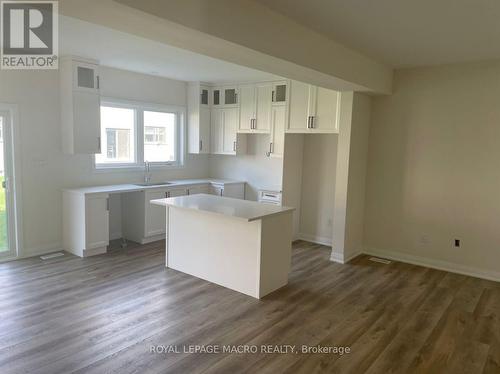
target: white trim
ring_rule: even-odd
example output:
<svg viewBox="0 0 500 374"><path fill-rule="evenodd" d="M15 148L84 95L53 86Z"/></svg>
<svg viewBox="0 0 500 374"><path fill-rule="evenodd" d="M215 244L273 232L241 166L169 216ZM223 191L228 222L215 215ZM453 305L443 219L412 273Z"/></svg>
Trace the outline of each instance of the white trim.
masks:
<svg viewBox="0 0 500 374"><path fill-rule="evenodd" d="M358 250L346 257L343 256L345 255L337 252L335 252L332 248L332 252L330 258L331 261L343 264L345 264L349 262L360 255L363 254L363 250Z"/></svg>
<svg viewBox="0 0 500 374"><path fill-rule="evenodd" d="M9 120L10 126L10 141L11 155L10 160L5 160L10 163L12 168L11 172L12 186L12 213L14 216L13 232L9 233L10 237L9 240L13 243L15 248L10 249L11 252L4 257L0 257L2 261L10 259L17 259L23 252L22 200L21 167L20 139L19 112L17 104L0 103L0 111L8 113L10 116ZM6 131L4 131L4 143L6 139L5 135Z"/></svg>
<svg viewBox="0 0 500 374"><path fill-rule="evenodd" d="M454 263L446 261L433 259L407 254L401 252L371 248L367 248L362 252L365 254L384 258L392 260L411 264L435 269L479 278L493 281L500 282L500 272L490 270L486 270L478 268Z"/></svg>
<svg viewBox="0 0 500 374"><path fill-rule="evenodd" d="M332 241L331 237L325 237L313 235L302 233L298 233L297 238L298 236L298 239L323 245L327 246L331 246L332 245Z"/></svg>
<svg viewBox="0 0 500 374"><path fill-rule="evenodd" d="M343 255L342 253L334 252L332 248L332 252L330 257L330 261L342 264L344 264L347 262L345 261L344 260Z"/></svg>
<svg viewBox="0 0 500 374"><path fill-rule="evenodd" d="M123 236L122 232L120 231L116 232L110 232L109 236L109 240L114 240L121 239Z"/></svg>

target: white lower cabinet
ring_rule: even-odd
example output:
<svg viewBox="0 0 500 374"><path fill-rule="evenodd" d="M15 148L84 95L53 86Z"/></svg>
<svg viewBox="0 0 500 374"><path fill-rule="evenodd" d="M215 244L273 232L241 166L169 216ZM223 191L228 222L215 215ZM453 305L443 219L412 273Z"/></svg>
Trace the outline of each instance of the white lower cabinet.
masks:
<svg viewBox="0 0 500 374"><path fill-rule="evenodd" d="M163 239L165 234L166 220L165 208L150 204L151 200L177 196L187 195L187 188L155 188L142 191L124 193L122 196L122 234L124 239L129 240L143 244L158 240Z"/></svg>
<svg viewBox="0 0 500 374"><path fill-rule="evenodd" d="M65 191L63 194L63 241L64 249L78 256L83 257L98 254L105 253L109 242L109 195L97 193L95 194L79 194Z"/></svg>
<svg viewBox="0 0 500 374"><path fill-rule="evenodd" d="M245 183L227 183L215 181L211 182L207 181L199 184L179 186L162 187L126 192L118 192L121 197L121 209L122 237L127 240L143 244L159 240L165 238L166 224L166 211L164 207L151 204L150 200L203 193L208 193L228 197L244 199ZM109 193L83 193L72 190L63 190L63 249L81 257L90 256L105 253L109 244L110 230Z"/></svg>
<svg viewBox="0 0 500 374"><path fill-rule="evenodd" d="M155 237L156 236L165 234L166 221L165 216L165 209L161 209L162 207L150 204L149 205L149 201L156 199L161 199L166 197L167 191L163 190L150 190L145 192L145 213L144 234L142 240L143 242L147 238Z"/></svg>
<svg viewBox="0 0 500 374"><path fill-rule="evenodd" d="M188 195L202 194L208 194L210 193L208 184L204 185L202 185L189 187L187 191L188 193Z"/></svg>
<svg viewBox="0 0 500 374"><path fill-rule="evenodd" d="M97 250L108 247L109 242L109 196L96 194L97 195L87 195L85 201L85 221L86 225L85 236L85 240L86 244L84 250Z"/></svg>
<svg viewBox="0 0 500 374"><path fill-rule="evenodd" d="M245 199L245 183L241 183L223 184L213 183L209 188L210 194L215 195L232 198L241 199Z"/></svg>

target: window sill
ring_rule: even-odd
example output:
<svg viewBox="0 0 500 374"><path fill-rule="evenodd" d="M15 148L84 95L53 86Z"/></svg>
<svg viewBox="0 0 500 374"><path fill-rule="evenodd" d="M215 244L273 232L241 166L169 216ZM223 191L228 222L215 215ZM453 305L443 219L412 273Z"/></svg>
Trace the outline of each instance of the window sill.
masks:
<svg viewBox="0 0 500 374"><path fill-rule="evenodd" d="M120 172L144 172L145 168L143 165L122 165L98 166L94 164L93 167L93 172L97 173ZM150 164L150 171L174 170L179 169L183 169L185 165L181 164Z"/></svg>

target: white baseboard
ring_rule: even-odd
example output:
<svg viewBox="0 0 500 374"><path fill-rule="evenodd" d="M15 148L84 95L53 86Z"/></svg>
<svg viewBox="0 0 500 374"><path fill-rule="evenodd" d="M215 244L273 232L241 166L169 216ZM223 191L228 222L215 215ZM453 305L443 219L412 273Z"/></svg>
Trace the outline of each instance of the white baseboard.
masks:
<svg viewBox="0 0 500 374"><path fill-rule="evenodd" d="M326 237L317 236L303 233L299 233L298 235L298 239L315 243L327 246L331 246L332 244L332 238Z"/></svg>
<svg viewBox="0 0 500 374"><path fill-rule="evenodd" d="M344 255L336 252L333 249L331 255L330 260L337 263L344 264L348 263L348 262L362 254L363 254L363 251L359 250L355 252L348 255L349 256L344 257Z"/></svg>
<svg viewBox="0 0 500 374"><path fill-rule="evenodd" d="M330 258L331 261L342 264L345 264L346 262L344 259L343 254L337 253L332 250L332 252Z"/></svg>
<svg viewBox="0 0 500 374"><path fill-rule="evenodd" d="M122 232L113 232L115 233L110 233L110 240L114 240L122 238Z"/></svg>
<svg viewBox="0 0 500 374"><path fill-rule="evenodd" d="M424 257L416 256L394 251L383 250L374 248L366 248L363 252L364 254L385 258L392 260L416 265L445 271L479 278L493 281L500 282L500 272L482 269L444 261Z"/></svg>

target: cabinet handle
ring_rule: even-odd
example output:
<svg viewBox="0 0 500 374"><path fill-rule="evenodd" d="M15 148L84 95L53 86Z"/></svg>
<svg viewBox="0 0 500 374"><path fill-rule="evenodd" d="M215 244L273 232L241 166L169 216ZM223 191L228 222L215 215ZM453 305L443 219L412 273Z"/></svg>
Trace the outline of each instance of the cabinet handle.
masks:
<svg viewBox="0 0 500 374"><path fill-rule="evenodd" d="M314 128L315 116L311 116L311 129L313 129Z"/></svg>
<svg viewBox="0 0 500 374"><path fill-rule="evenodd" d="M202 140L200 140L199 143L199 151L202 151Z"/></svg>
<svg viewBox="0 0 500 374"><path fill-rule="evenodd" d="M100 89L100 78L98 74L96 77L97 89Z"/></svg>
<svg viewBox="0 0 500 374"><path fill-rule="evenodd" d="M109 213L110 208L109 205L109 198L110 197L106 198L106 209Z"/></svg>
<svg viewBox="0 0 500 374"><path fill-rule="evenodd" d="M236 151L236 142L237 144L236 140L234 143L233 141L233 151Z"/></svg>
<svg viewBox="0 0 500 374"><path fill-rule="evenodd" d="M165 197L168 198L170 197L170 191L166 191L168 192L165 192Z"/></svg>
<svg viewBox="0 0 500 374"><path fill-rule="evenodd" d="M272 94L272 102L275 102L275 92L273 89Z"/></svg>

